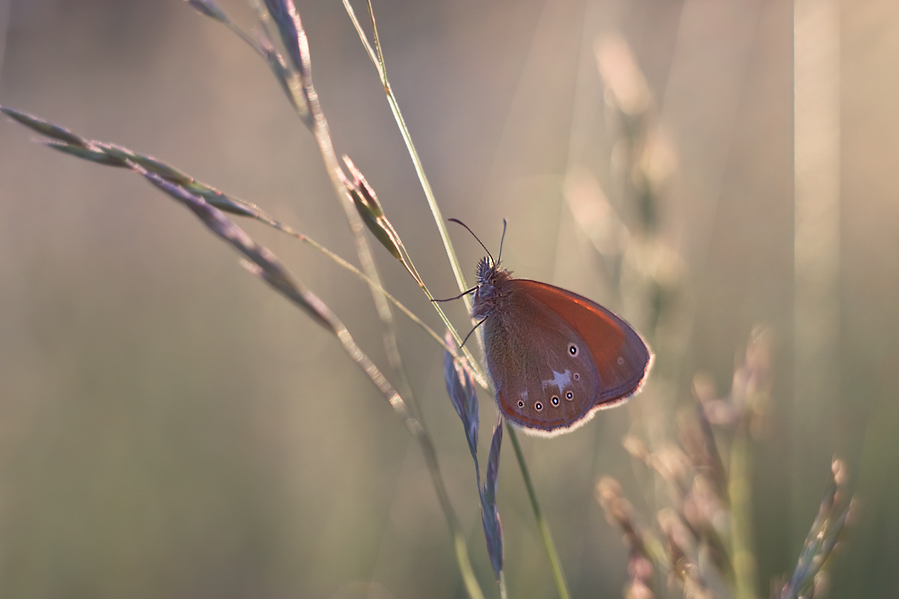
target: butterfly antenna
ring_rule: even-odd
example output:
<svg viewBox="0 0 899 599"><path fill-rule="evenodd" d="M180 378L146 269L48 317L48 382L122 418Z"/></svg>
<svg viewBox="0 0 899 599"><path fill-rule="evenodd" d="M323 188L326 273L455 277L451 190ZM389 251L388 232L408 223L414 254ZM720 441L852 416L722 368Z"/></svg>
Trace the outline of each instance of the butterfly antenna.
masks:
<svg viewBox="0 0 899 599"><path fill-rule="evenodd" d="M477 236L466 224L459 220L454 218L449 218L448 221L458 224L464 227L476 240L480 244L487 254L488 256L495 266L497 263L493 258L490 252Z"/></svg>
<svg viewBox="0 0 899 599"><path fill-rule="evenodd" d="M503 231L500 244L499 251L498 259L495 265L498 265L501 260L504 239L506 232L507 225L507 221L504 217L503 222Z"/></svg>

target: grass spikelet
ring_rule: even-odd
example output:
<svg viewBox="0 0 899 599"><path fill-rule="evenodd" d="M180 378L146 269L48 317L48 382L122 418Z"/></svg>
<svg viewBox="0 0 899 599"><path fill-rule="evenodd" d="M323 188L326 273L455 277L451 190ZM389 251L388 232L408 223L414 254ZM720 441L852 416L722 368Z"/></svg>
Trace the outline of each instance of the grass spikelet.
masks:
<svg viewBox="0 0 899 599"><path fill-rule="evenodd" d="M400 250L399 238L394 228L387 219L374 191L359 170L348 157L344 156L343 160L353 177L352 182L341 173L341 177L344 181L360 216L367 227L378 240L396 259L403 261L403 256Z"/></svg>
<svg viewBox="0 0 899 599"><path fill-rule="evenodd" d="M35 131L40 134L63 142L67 144L73 145L84 148L88 147L86 143L83 139L66 128L55 125L45 120L27 113L15 110L4 106L0 106L0 111L21 124Z"/></svg>
<svg viewBox="0 0 899 599"><path fill-rule="evenodd" d="M488 552L496 578L502 583L503 555L503 542L501 522L496 502L496 489L504 421L501 414L494 430L488 459L486 477L481 495L482 509L482 521L484 529Z"/></svg>
<svg viewBox="0 0 899 599"><path fill-rule="evenodd" d="M448 394L458 415L462 421L470 451L475 461L476 471L479 467L477 459L477 450L479 431L479 415L478 402L474 379L468 367L453 355L449 350L444 353L444 375ZM445 340L448 347L456 348L455 341L448 331Z"/></svg>
<svg viewBox="0 0 899 599"><path fill-rule="evenodd" d="M271 19L275 22L282 43L290 59L292 71L296 73L299 78L300 90L295 90L288 77L285 87L290 93L298 113L310 129L321 128L323 123L317 95L311 81L311 61L308 40L298 12L292 0L265 0L265 6ZM269 62L277 76L277 67L283 63L277 60L273 63L270 57ZM298 96L297 91L301 92L302 102Z"/></svg>
<svg viewBox="0 0 899 599"><path fill-rule="evenodd" d="M444 374L447 391L455 409L463 424L469 449L474 462L476 481L481 508L482 521L488 553L496 578L500 585L501 594L505 595L505 584L502 576L503 556L503 546L502 529L496 499L499 462L504 420L501 414L494 429L488 457L485 479L482 487L477 450L479 430L479 411L474 379L468 367L448 350L444 355ZM452 333L446 332L446 343L449 348L457 349Z"/></svg>

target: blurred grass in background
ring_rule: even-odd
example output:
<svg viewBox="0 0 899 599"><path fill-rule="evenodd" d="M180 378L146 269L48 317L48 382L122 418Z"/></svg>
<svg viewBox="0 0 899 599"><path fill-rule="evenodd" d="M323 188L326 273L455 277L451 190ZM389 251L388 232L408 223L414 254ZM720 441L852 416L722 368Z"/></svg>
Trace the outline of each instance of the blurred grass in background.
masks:
<svg viewBox="0 0 899 599"><path fill-rule="evenodd" d="M4 597L462 597L449 538L420 454L401 425L328 334L240 269L233 254L196 225L191 216L135 177L89 165L30 143L24 130L0 121L0 594ZM821 497L833 452L845 459L863 508L831 575L834 597L888 596L899 582L892 566L899 557L899 311L899 205L894 175L899 157L899 6L887 0L846 3L842 10L842 178L839 391L819 410L829 416L812 448L796 446L793 407L793 6L784 2L512 1L489 2L383 2L375 5L390 77L444 213L469 222L491 249L497 245L503 216L511 221L503 257L519 276L551 281L605 303L615 304L588 242L577 234L563 201L564 177L575 168L591 173L610 196L614 191L613 148L593 46L598 35L617 33L629 42L658 105L658 119L677 160L661 208L667 237L686 261L694 316L683 338L672 394L689 399L689 379L701 369L725 392L753 324L764 322L775 332L771 427L756 446L753 494L760 593L770 579L790 572ZM265 66L227 30L195 15L184 3L129 0L0 0L0 102L164 159L193 175L253 202L349 257L352 245L316 148ZM311 43L316 84L336 143L366 174L435 294L456 292L417 181L372 66L339 2L297 2ZM599 476L612 475L636 495L646 482L620 444L630 420L625 409L603 413L580 431L550 441L521 438L574 596L619 596L628 576L620 532L608 525L592 491ZM441 350L400 316L400 342L485 591L492 576L484 548L468 450L443 385ZM376 315L363 284L295 241L252 223L245 228L279 255L336 311L376 362L385 363ZM519 475L508 454L499 488L510 596L552 596L555 590ZM376 246L386 287L437 328L439 321L398 264ZM812 465L809 488L795 489L793 464L799 454ZM481 248L459 236L456 248L472 271ZM253 17L241 0L221 3L247 23ZM483 400L483 422L493 422L493 406ZM463 323L462 304L448 308Z"/></svg>

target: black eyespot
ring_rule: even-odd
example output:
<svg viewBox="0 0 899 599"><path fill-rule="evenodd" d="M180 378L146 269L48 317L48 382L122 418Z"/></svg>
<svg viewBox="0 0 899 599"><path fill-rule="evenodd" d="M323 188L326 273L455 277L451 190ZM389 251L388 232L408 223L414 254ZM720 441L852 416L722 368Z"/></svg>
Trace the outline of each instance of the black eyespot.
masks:
<svg viewBox="0 0 899 599"><path fill-rule="evenodd" d="M571 356L577 356L579 351L577 346L574 343L570 344L568 350Z"/></svg>
<svg viewBox="0 0 899 599"><path fill-rule="evenodd" d="M551 399L551 401L554 406L558 406L560 402L558 396L553 396Z"/></svg>
<svg viewBox="0 0 899 599"><path fill-rule="evenodd" d="M524 406L524 402L520 400L518 402L518 406L519 408L523 408Z"/></svg>
<svg viewBox="0 0 899 599"><path fill-rule="evenodd" d="M570 391L566 393L566 399L571 400L573 399L573 393Z"/></svg>
<svg viewBox="0 0 899 599"><path fill-rule="evenodd" d="M540 403L539 401L535 403L535 406L534 406L537 411L541 411L543 407L541 401Z"/></svg>
<svg viewBox="0 0 899 599"><path fill-rule="evenodd" d="M579 373L574 373L573 375L573 379L576 381L577 381L581 378L580 377Z"/></svg>
<svg viewBox="0 0 899 599"><path fill-rule="evenodd" d="M624 358L623 357L619 357L617 360L617 362L619 365L623 365L625 362Z"/></svg>

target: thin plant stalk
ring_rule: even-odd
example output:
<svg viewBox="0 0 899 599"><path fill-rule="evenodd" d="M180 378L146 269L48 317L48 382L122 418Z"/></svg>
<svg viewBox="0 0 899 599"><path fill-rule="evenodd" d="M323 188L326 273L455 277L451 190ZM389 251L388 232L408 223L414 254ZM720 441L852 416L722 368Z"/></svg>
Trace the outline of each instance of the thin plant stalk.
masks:
<svg viewBox="0 0 899 599"><path fill-rule="evenodd" d="M543 517L542 512L528 468L514 428L511 424L506 422L507 432L513 446L535 517L549 559L554 580L560 599L570 599L570 596L559 556L555 547L548 525Z"/></svg>

